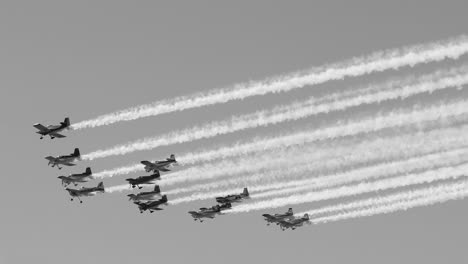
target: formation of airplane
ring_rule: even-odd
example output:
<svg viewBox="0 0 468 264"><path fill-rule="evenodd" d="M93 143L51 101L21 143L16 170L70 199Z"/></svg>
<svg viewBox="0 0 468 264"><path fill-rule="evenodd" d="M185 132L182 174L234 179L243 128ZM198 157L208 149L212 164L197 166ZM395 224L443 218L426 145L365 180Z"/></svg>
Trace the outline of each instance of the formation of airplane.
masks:
<svg viewBox="0 0 468 264"><path fill-rule="evenodd" d="M71 199L72 202L76 197L82 204L82 200L80 198L80 197L85 196L93 196L98 193L104 193L105 191L103 182L101 182L95 187L87 188L83 187L79 189L74 189L68 188L64 189L67 190L72 198Z"/></svg>
<svg viewBox="0 0 468 264"><path fill-rule="evenodd" d="M48 156L44 158L49 161L48 165L52 165L50 166L53 167L57 166L59 170L60 169L62 168L58 165L71 166L75 166L76 164L72 163L81 160L81 157L80 152L78 148L75 148L74 152L72 154L68 155L56 156L58 157Z"/></svg>
<svg viewBox="0 0 468 264"><path fill-rule="evenodd" d="M164 172L171 171L167 168L171 165L177 163L176 159L174 154L171 154L170 157L165 160L161 161L155 161L154 163L149 161L141 161L141 165L142 164L146 166L144 167L146 172L151 172L151 171L155 172L158 171L162 171Z"/></svg>
<svg viewBox="0 0 468 264"><path fill-rule="evenodd" d="M216 197L216 201L219 203L226 203L239 202L243 199L249 198L249 193L247 188L244 188L242 193L229 195L222 197Z"/></svg>
<svg viewBox="0 0 468 264"><path fill-rule="evenodd" d="M155 200L156 197L161 195L161 191L159 185L155 185L154 190L152 191L147 192L143 192L136 194L131 194L127 195L129 198L129 200L138 201L146 201Z"/></svg>
<svg viewBox="0 0 468 264"><path fill-rule="evenodd" d="M231 203L240 202L245 199L249 198L248 188L244 188L242 193L238 194L232 194L214 198L219 204L209 207L203 207L196 211L187 212L193 217L194 221L198 221L202 222L206 219L213 219L217 215L222 214L222 211L231 209L232 205ZM143 187L139 185L152 184L161 178L160 171L167 172L169 167L178 164L173 153L165 160L152 162L148 161L141 161L146 172L154 172L151 175L125 179L132 188L138 187L139 190ZM160 206L168 204L168 200L167 195L162 195L159 185L155 185L152 191L143 192L127 195L132 202L137 205L140 213L148 210L151 214L155 211L163 210ZM294 217L292 208L289 208L287 212L280 214L262 214L268 225L275 223L280 226L283 231L289 229L293 230L304 225L304 223L310 223L308 213L301 217ZM43 126L39 123L32 125L38 129L37 133L41 135L41 140L45 136L50 136L51 139L66 137L58 132L70 128L70 121L68 117L58 125ZM49 166L61 169L60 165L65 166L76 166L75 162L81 160L81 155L79 149L75 148L73 153L56 157L50 156L45 157L48 161ZM65 188L71 197L71 202L76 198L82 203L80 197L93 196L99 193L105 193L104 183L100 182L96 187L82 187L78 189ZM79 183L84 183L93 178L91 168L87 167L85 171L86 172L57 177L62 181L62 186L66 187L71 184L77 187Z"/></svg>
<svg viewBox="0 0 468 264"><path fill-rule="evenodd" d="M92 172L90 167L87 167L84 173L74 174L72 174L68 176L59 176L58 178L62 180L62 185L66 187L67 186L70 184L74 184L75 186L79 185L76 183L82 183L86 182L90 179L92 179Z"/></svg>
<svg viewBox="0 0 468 264"><path fill-rule="evenodd" d="M265 218L265 221L267 221L267 225L269 225L272 223L277 223L277 224L281 221L294 218L292 208L289 208L287 212L282 214L272 214L274 215L269 214L265 214L261 215Z"/></svg>
<svg viewBox="0 0 468 264"><path fill-rule="evenodd" d="M156 172L151 175L147 176L141 176L137 178L129 178L125 180L130 184L132 188L138 187L139 189L143 188L139 185L148 184L154 184L154 181L160 179L160 175L159 171L154 171Z"/></svg>
<svg viewBox="0 0 468 264"><path fill-rule="evenodd" d="M45 126L39 123L34 124L33 126L40 131L35 132L41 135L40 139L43 139L43 137L48 135L51 139L58 138L62 138L67 137L59 133L65 129L68 129L70 126L70 121L68 117L65 120L58 125L51 125Z"/></svg>
<svg viewBox="0 0 468 264"><path fill-rule="evenodd" d="M279 224L281 228L283 231L290 228L293 230L294 230L298 227L304 226L302 225L305 223L309 223L310 225L309 216L308 214L304 214L304 216L303 217L288 219L290 220L283 220L279 221Z"/></svg>
<svg viewBox="0 0 468 264"><path fill-rule="evenodd" d="M158 207L161 205L167 205L168 200L166 195L163 195L161 199L154 201L144 202L146 203L140 202L138 201L134 202L138 207L140 211L140 213L142 213L147 210L149 210L151 214L152 213L156 210L163 210L163 209Z"/></svg>

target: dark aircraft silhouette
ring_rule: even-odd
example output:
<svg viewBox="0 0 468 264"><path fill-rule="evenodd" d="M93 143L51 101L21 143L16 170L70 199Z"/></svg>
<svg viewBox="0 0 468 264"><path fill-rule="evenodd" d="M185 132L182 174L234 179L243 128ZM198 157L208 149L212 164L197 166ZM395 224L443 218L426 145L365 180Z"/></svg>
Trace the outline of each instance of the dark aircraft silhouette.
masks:
<svg viewBox="0 0 468 264"><path fill-rule="evenodd" d="M73 166L77 165L73 163L71 163L82 159L78 148L75 148L74 153L73 153L69 155L64 155L56 157L50 156L44 157L49 161L48 165L51 165L52 163L52 167L53 167L57 166L59 170L60 169L62 168L58 165Z"/></svg>
<svg viewBox="0 0 468 264"><path fill-rule="evenodd" d="M87 188L83 187L80 189L74 189L66 188L66 189L72 197L71 200L72 202L75 197L82 203L82 202L80 198L82 196L93 196L97 193L104 193L104 187L103 182L101 182L95 187Z"/></svg>
<svg viewBox="0 0 468 264"><path fill-rule="evenodd" d="M46 127L39 123L32 125L40 131L35 132L41 135L40 139L43 139L44 136L49 135L52 140L56 137L58 138L62 138L67 137L58 133L61 132L61 131L70 127L70 122L68 117L66 118L65 118L64 122L60 122L60 125L49 125Z"/></svg>
<svg viewBox="0 0 468 264"><path fill-rule="evenodd" d="M89 167L87 167L85 172L84 173L76 174L72 174L68 176L59 176L58 178L62 180L62 185L66 187L67 186L70 184L75 184L73 185L77 186L77 183L82 183L87 182L88 179L92 179L92 175L91 168Z"/></svg>
<svg viewBox="0 0 468 264"><path fill-rule="evenodd" d="M151 214L152 213L156 210L163 210L163 209L158 207L161 205L167 205L167 202L168 200L166 195L163 195L161 199L155 201L145 202L147 203L139 202L133 202L139 207L140 213L142 213L147 210L149 210Z"/></svg>
<svg viewBox="0 0 468 264"><path fill-rule="evenodd" d="M289 209L286 213L282 214L276 214L272 215L268 214L264 214L262 215L265 219L267 221L267 225L269 225L272 223L277 223L281 221L282 220L289 219L293 218L293 212L292 208L289 208Z"/></svg>
<svg viewBox="0 0 468 264"><path fill-rule="evenodd" d="M303 225L305 222L310 223L309 220L309 215L307 214L306 213L303 217L291 219L292 220L282 220L278 222L278 223L283 231L289 228L290 228L293 230L294 230L298 227L304 226Z"/></svg>
<svg viewBox="0 0 468 264"><path fill-rule="evenodd" d="M209 208L204 207L199 209L198 211L190 211L187 213L191 214L194 219L194 221L198 220L203 223L203 218L208 218L212 219L214 218L216 214L221 214L222 211L230 209L232 207L231 203L225 203L221 205L216 205Z"/></svg>
<svg viewBox="0 0 468 264"><path fill-rule="evenodd" d="M222 197L216 197L216 201L219 203L225 203L240 202L241 200L249 197L249 194L247 188L244 188L243 192L241 194L229 195Z"/></svg>
<svg viewBox="0 0 468 264"><path fill-rule="evenodd" d="M154 180L158 180L160 179L160 175L159 171L157 171L153 174L148 176L141 176L137 178L129 178L125 180L128 181L132 188L135 188L136 185L140 190L142 187L138 185L147 184L154 184Z"/></svg>
<svg viewBox="0 0 468 264"><path fill-rule="evenodd" d="M215 215L221 212L221 209L219 205L215 205L210 208L201 208L197 211L191 211L187 212L194 218L194 221L200 220L198 221L203 222L203 218L205 218L214 219Z"/></svg>
<svg viewBox="0 0 468 264"><path fill-rule="evenodd" d="M155 197L161 195L161 193L159 185L155 185L155 187L153 191L146 192L142 192L137 194L131 194L127 195L129 198L129 200L138 201L147 200L145 201L151 200L155 200Z"/></svg>
<svg viewBox="0 0 468 264"><path fill-rule="evenodd" d="M163 161L155 161L154 163L149 161L141 161L142 164L145 165L145 171L148 172L155 171L153 172L160 171L165 171L163 172L170 171L167 167L174 163L177 163L176 159L174 154L171 154L170 157Z"/></svg>

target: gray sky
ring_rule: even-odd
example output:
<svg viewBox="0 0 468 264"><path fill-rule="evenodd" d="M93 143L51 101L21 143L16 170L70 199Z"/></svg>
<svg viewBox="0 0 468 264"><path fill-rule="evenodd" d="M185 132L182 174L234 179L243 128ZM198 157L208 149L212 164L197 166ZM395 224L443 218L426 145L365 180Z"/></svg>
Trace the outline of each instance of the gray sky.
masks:
<svg viewBox="0 0 468 264"><path fill-rule="evenodd" d="M84 204L71 203L56 177L83 170L88 165L97 171L157 157L164 158L169 153L178 153L204 146L248 138L254 135L271 134L288 128L305 126L315 120L308 120L126 155L107 158L60 171L47 167L43 156L71 153L74 147L80 147L83 153L125 142L243 113L312 95L317 92L381 80L389 76L428 71L437 66L457 64L450 62L334 82L286 94L272 95L98 128L69 133L65 140L39 140L32 123L55 123L67 116L76 122L135 105L268 77L338 61L384 49L438 40L467 33L467 1L420 1L286 1L238 1L228 4L217 1L171 1L163 4L152 1L3 1L0 5L0 111L3 128L0 132L2 169L0 263L83 263L127 263L131 261L217 263L260 262L283 263L287 261L327 263L464 263L467 259L464 247L467 234L465 225L468 219L464 200L387 215L303 228L294 232L282 232L278 229L266 227L259 212L222 217L204 224L194 223L186 211L214 203L210 201L179 205L151 215L139 213L123 194L103 195L84 200ZM123 183L123 176L105 181L106 186ZM302 205L296 210L309 209L314 205ZM459 92L455 96L466 96L466 92Z"/></svg>

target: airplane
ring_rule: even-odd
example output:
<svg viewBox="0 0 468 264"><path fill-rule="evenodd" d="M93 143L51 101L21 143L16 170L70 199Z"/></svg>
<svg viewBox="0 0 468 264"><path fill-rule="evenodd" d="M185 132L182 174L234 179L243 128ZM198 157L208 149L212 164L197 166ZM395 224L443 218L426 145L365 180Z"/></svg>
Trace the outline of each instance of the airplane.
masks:
<svg viewBox="0 0 468 264"><path fill-rule="evenodd" d="M306 212L303 217L291 219L292 220L283 220L279 221L279 224L281 228L283 231L289 228L290 228L293 230L294 230L298 227L302 226L305 222L310 223L309 220L309 216Z"/></svg>
<svg viewBox="0 0 468 264"><path fill-rule="evenodd" d="M216 197L216 201L219 203L224 203L239 202L243 199L248 198L249 196L249 194L247 188L244 188L243 192L240 194L232 195L228 195L224 197Z"/></svg>
<svg viewBox="0 0 468 264"><path fill-rule="evenodd" d="M163 195L161 199L144 203L137 201L138 202L134 202L134 204L138 205L141 214L144 211L149 210L151 214L152 212L153 214L154 210L164 210L158 207L163 204L166 205L168 200L166 195Z"/></svg>
<svg viewBox="0 0 468 264"><path fill-rule="evenodd" d="M265 217L266 222L267 220L267 225L269 225L272 223L277 223L285 219L289 219L293 218L293 212L292 208L289 208L287 212L283 214L276 214L272 215L268 214L264 214L261 216Z"/></svg>
<svg viewBox="0 0 468 264"><path fill-rule="evenodd" d="M140 190L142 187L138 185L145 184L153 184L154 182L154 180L158 180L160 179L160 175L159 171L157 171L153 174L148 176L141 176L137 178L129 178L125 180L128 181L132 188L135 188L136 185Z"/></svg>
<svg viewBox="0 0 468 264"><path fill-rule="evenodd" d="M80 183L87 182L88 179L92 179L92 175L91 168L89 167L87 167L84 173L76 174L72 174L68 176L59 176L58 178L62 180L62 185L66 187L67 186L73 183L76 187L78 182Z"/></svg>
<svg viewBox="0 0 468 264"><path fill-rule="evenodd" d="M199 209L199 211L191 211L187 212L190 213L194 219L194 221L198 220L203 223L203 218L208 218L213 219L216 214L221 214L222 211L226 210L231 209L232 205L228 202L221 205L216 205L209 208L204 207Z"/></svg>
<svg viewBox="0 0 468 264"><path fill-rule="evenodd" d="M178 163L177 162L174 154L171 154L170 157L165 160L161 161L155 161L154 163L149 161L141 161L141 164L145 165L145 171L148 172L155 171L153 172L159 171L163 171L165 172L170 171L170 170L166 168L172 164Z"/></svg>
<svg viewBox="0 0 468 264"><path fill-rule="evenodd" d="M214 219L215 215L220 213L221 211L221 209L219 205L215 205L210 208L201 208L197 211L191 211L187 212L194 218L194 221L200 220L198 221L203 222L203 218L205 218Z"/></svg>
<svg viewBox="0 0 468 264"><path fill-rule="evenodd" d="M49 160L48 166L52 164L52 167L57 166L59 170L60 169L62 168L58 165L73 166L77 165L73 163L71 163L82 159L78 148L75 148L74 153L73 153L69 155L64 155L56 157L50 156L45 157L45 159Z"/></svg>
<svg viewBox="0 0 468 264"><path fill-rule="evenodd" d="M68 188L64 189L67 190L71 196L72 196L71 201L73 201L75 196L82 204L82 202L80 198L80 196L93 196L97 193L101 192L102 193L105 191L104 188L103 182L101 182L95 187L87 188L83 187L80 189L72 189Z"/></svg>
<svg viewBox="0 0 468 264"><path fill-rule="evenodd" d="M60 122L60 125L48 125L47 127L39 123L33 125L36 129L40 130L35 132L39 134L41 135L40 139L43 139L44 136L49 135L51 139L58 138L62 138L67 137L58 133L65 129L69 129L70 125L70 122L68 117L66 118L65 118L64 122Z"/></svg>
<svg viewBox="0 0 468 264"><path fill-rule="evenodd" d="M139 201L146 200L154 200L156 196L162 195L161 194L161 193L159 185L155 185L155 187L153 191L146 192L142 192L135 195L136 194L131 194L127 195L129 198L129 200Z"/></svg>

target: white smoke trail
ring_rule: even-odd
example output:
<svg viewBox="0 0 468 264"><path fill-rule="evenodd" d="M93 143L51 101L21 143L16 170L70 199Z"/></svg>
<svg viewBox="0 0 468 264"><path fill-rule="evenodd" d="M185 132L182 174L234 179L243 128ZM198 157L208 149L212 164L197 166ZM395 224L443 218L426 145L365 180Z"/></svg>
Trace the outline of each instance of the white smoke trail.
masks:
<svg viewBox="0 0 468 264"><path fill-rule="evenodd" d="M468 40L465 35L445 41L413 46L404 48L378 52L366 57L354 58L348 61L325 66L320 68L313 69L305 73L295 73L258 82L234 85L232 88L215 90L203 93L180 97L169 100L158 101L151 104L143 105L104 115L72 125L72 129L81 129L112 124L116 122L134 120L140 118L205 106L227 102L233 100L243 99L251 96L290 91L290 90L327 82L333 80L338 80L348 77L353 77L408 66L412 67L418 64L441 61L448 58L455 59L468 52Z"/></svg>
<svg viewBox="0 0 468 264"><path fill-rule="evenodd" d="M311 134L311 141L316 140L322 140L373 132L387 128L392 128L412 124L422 124L425 122L454 117L461 115L468 112L467 102L463 101L446 105L435 106L420 110L416 110L409 113L405 112L392 112L388 115L365 119L358 121L350 122L347 124L318 129ZM223 161L214 166L209 164L201 167L190 168L186 170L173 173L163 181L167 185L184 182L209 179L221 176L227 176L260 169L282 166L283 162L294 162L301 159L300 155L291 156L291 154L286 152L278 152L276 160L269 157L259 157L255 160L251 160L241 159L237 162L229 161Z"/></svg>
<svg viewBox="0 0 468 264"><path fill-rule="evenodd" d="M276 197L292 193L328 188L359 181L389 177L400 174L409 173L418 170L429 170L437 167L459 165L457 164L468 162L468 148L465 148L415 157L408 160L403 160L392 162L386 162L366 167L343 172L338 174L318 176L311 179L277 182L278 181L263 182L256 186L249 186L250 198L255 199L277 196ZM198 193L173 200L174 204L199 200L209 199L224 194L234 193L240 187L223 190L219 190L215 192L202 193Z"/></svg>
<svg viewBox="0 0 468 264"><path fill-rule="evenodd" d="M282 165L277 169L269 168L265 171L254 174L250 173L242 177L231 177L226 180L209 183L197 184L192 186L164 191L168 196L186 192L201 191L208 191L225 186L233 186L238 188L244 186L251 186L257 184L264 186L252 190L264 191L267 183L272 182L283 181L287 178L291 179L302 176L306 173L320 174L323 169L334 171L338 168L344 168L361 164L369 166L369 162L389 162L393 160L403 160L460 149L468 145L468 137L466 137L468 126L439 129L418 133L378 138L362 142L345 146L330 146L326 149L309 146L307 156L304 151L293 160L280 158L278 165ZM273 161L277 156L269 154L267 157L264 153L261 157L245 158L233 164L257 164L263 160ZM205 173L209 170L216 171L224 169L228 164L232 165L232 162L222 163L211 164L209 168L203 167L198 170L192 170L192 174ZM110 192L131 190L128 184L125 184L108 188ZM300 153L300 150L290 149L284 155L291 155L296 152ZM223 193L230 193L233 189L224 189ZM203 199L195 194L195 199ZM164 185L164 179L158 184ZM288 166L283 166L285 159ZM164 177L171 177L170 173Z"/></svg>
<svg viewBox="0 0 468 264"><path fill-rule="evenodd" d="M369 208L364 208L348 212L340 213L333 215L312 219L311 222L316 224L363 217L381 214L386 214L398 211L407 210L411 208L433 205L439 203L443 203L452 200L462 199L468 196L468 181L465 180L459 183L444 186L441 188L428 188L427 190L414 194L415 191L404 193L399 196L376 198L373 201L376 205L363 201L362 204L370 204L365 206L369 206ZM386 199L395 201L386 203Z"/></svg>
<svg viewBox="0 0 468 264"><path fill-rule="evenodd" d="M402 191L383 196L380 196L363 199L350 202L327 206L296 214L301 216L306 213L313 218L324 217L325 215L329 215L343 213L346 211L355 210L369 209L369 207L380 206L392 204L399 202L412 200L436 195L447 192L457 192L468 187L468 181L445 184L439 184L426 187Z"/></svg>
<svg viewBox="0 0 468 264"><path fill-rule="evenodd" d="M328 189L318 192L311 192L304 194L288 196L249 204L242 204L230 210L231 213L250 212L248 211L279 207L287 205L299 204L338 198L372 192L397 188L426 183L430 183L435 181L451 179L455 179L466 176L462 174L468 169L468 164L464 164L453 167L446 167L421 173L414 173L403 176L367 183L362 183L353 185L349 185L332 189Z"/></svg>
<svg viewBox="0 0 468 264"><path fill-rule="evenodd" d="M271 189L279 189L251 195L251 198L256 199L262 198L283 196L287 194L295 193L320 189L324 188L328 188L353 182L364 181L384 177L407 173L417 170L425 169L426 170L444 166L452 166L468 162L468 148L463 148L457 150L429 155L415 158L405 161L399 161L381 164L332 175L326 175L320 176L315 179L306 179L281 183L272 184Z"/></svg>
<svg viewBox="0 0 468 264"><path fill-rule="evenodd" d="M327 113L331 111L336 111L364 104L378 103L387 100L392 100L398 98L403 98L424 92L430 92L451 87L460 87L468 82L468 74L465 66L464 74L445 78L438 80L427 80L427 75L423 82L379 92L375 94L368 94L321 104L316 104L316 100L313 98L306 101L276 107L271 110L265 110L246 115L236 116L229 120L213 122L201 126L174 132L152 138L148 138L102 150L99 150L88 154L82 155L83 160L91 160L116 155L122 155L136 151L147 150L163 146L207 138L252 128L305 118L320 113Z"/></svg>

